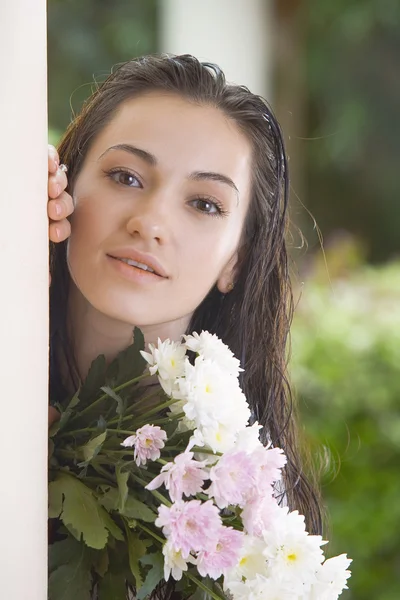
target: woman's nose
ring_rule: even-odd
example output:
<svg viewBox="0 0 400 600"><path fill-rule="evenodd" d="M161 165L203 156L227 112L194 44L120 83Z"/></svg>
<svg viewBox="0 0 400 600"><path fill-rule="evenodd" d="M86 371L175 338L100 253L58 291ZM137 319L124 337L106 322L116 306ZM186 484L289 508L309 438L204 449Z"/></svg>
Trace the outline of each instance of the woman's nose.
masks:
<svg viewBox="0 0 400 600"><path fill-rule="evenodd" d="M169 237L168 228L168 219L162 206L160 206L160 201L147 199L143 199L143 202L135 206L135 212L129 218L126 225L128 233L133 237L137 236L147 240L153 240L161 244L167 243Z"/></svg>

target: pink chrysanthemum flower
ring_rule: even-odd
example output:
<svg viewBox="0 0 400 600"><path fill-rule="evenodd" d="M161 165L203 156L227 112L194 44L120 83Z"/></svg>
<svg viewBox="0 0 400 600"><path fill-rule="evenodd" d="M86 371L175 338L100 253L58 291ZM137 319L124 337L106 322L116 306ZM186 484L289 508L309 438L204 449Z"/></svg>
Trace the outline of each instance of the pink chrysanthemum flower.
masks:
<svg viewBox="0 0 400 600"><path fill-rule="evenodd" d="M210 469L210 476L211 484L207 491L208 497L214 497L216 503L220 508L224 508L231 504L236 505L243 506L248 498L252 495L256 481L256 473L254 464L249 455L243 451L225 453L215 466Z"/></svg>
<svg viewBox="0 0 400 600"><path fill-rule="evenodd" d="M240 550L242 546L243 538L243 533L232 528L223 526L220 530L217 542L214 548L209 551L201 551L197 557L197 568L200 575L204 577L208 575L213 579L218 579L221 575L225 575L226 571L235 566L239 559Z"/></svg>
<svg viewBox="0 0 400 600"><path fill-rule="evenodd" d="M259 492L270 490L268 488L275 482L281 480L281 470L287 461L282 449L278 448L266 448L261 446L250 454L251 459L256 469L257 475L257 488Z"/></svg>
<svg viewBox="0 0 400 600"><path fill-rule="evenodd" d="M276 500L272 494L272 487L270 493L264 492L262 495L256 494L254 496L244 507L241 514L241 518L243 523L244 529L248 534L261 537L264 531L270 527L280 509Z"/></svg>
<svg viewBox="0 0 400 600"><path fill-rule="evenodd" d="M217 542L220 528L222 524L217 507L210 501L203 503L198 500L190 500L192 501L175 503L170 508L164 505L160 506L158 511L159 515L155 522L156 526L162 528L164 534L176 551L181 551L182 557L187 559L191 551L197 552L213 549Z"/></svg>
<svg viewBox="0 0 400 600"><path fill-rule="evenodd" d="M134 447L134 458L137 465L144 464L149 460L157 460L160 456L160 450L165 446L164 442L167 438L167 433L158 426L150 425L147 424L137 430L135 434L131 435L120 444L125 447Z"/></svg>
<svg viewBox="0 0 400 600"><path fill-rule="evenodd" d="M146 487L146 489L153 490L164 484L173 502L181 500L183 495L188 496L194 495L201 492L204 480L208 479L208 473L204 468L206 462L200 462L193 459L193 452L184 452L175 457L174 461L163 466L159 475L152 480Z"/></svg>

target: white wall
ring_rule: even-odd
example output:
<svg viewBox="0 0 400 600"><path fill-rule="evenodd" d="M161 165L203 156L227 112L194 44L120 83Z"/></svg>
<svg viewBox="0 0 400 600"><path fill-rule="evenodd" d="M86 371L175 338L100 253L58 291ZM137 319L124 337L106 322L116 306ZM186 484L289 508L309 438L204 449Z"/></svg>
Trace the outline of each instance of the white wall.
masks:
<svg viewBox="0 0 400 600"><path fill-rule="evenodd" d="M0 492L0 595L1 600L45 600L47 583L47 411L48 295L47 220L46 215L47 181L46 20L46 0L0 0L0 69L1 77L0 108L0 208L0 379L1 401L0 460L1 485Z"/></svg>
<svg viewBox="0 0 400 600"><path fill-rule="evenodd" d="M253 92L271 98L271 77L272 15L271 0L159 0L160 17L160 51L177 54L190 53L200 59L218 63L224 71L228 80L240 84L246 85Z"/></svg>

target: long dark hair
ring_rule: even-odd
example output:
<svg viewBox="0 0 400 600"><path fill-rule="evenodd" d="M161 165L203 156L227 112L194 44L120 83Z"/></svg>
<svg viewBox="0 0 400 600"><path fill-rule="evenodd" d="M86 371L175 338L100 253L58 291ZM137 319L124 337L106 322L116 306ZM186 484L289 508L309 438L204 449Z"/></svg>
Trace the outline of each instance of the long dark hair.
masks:
<svg viewBox="0 0 400 600"><path fill-rule="evenodd" d="M227 84L223 72L214 64L200 62L190 55L175 56L163 55L145 57L125 63L112 73L85 103L80 113L70 125L59 146L60 160L68 165L69 191L72 191L86 154L95 137L113 117L117 108L126 100L144 93L158 90L177 94L197 103L216 107L235 122L251 143L253 151L252 196L241 240L233 290L224 296L215 286L195 311L189 327L189 332L205 330L215 333L226 343L241 361L244 371L241 384L250 404L254 418L264 426L265 440L283 448L288 458L284 481L286 499L291 509L298 509L306 518L308 531L321 533L321 515L317 493L303 472L291 393L287 377L288 339L293 307L285 239L288 220L288 167L281 130L270 108L264 99L251 93L246 87ZM55 351L62 347L72 375L76 372L66 330L66 322L69 275L66 260L66 243L51 244L51 261L52 283L50 294L51 319L50 368L50 395L52 399L62 393L60 370Z"/></svg>

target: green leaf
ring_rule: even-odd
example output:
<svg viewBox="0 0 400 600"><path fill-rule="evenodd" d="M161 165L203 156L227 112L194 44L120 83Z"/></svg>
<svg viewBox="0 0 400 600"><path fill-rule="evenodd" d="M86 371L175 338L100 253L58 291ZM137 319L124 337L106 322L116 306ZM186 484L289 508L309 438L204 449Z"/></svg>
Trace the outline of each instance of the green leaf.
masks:
<svg viewBox="0 0 400 600"><path fill-rule="evenodd" d="M120 512L122 515L132 519L136 519L151 523L155 521L156 515L148 506L131 495L128 495L125 505L124 509Z"/></svg>
<svg viewBox="0 0 400 600"><path fill-rule="evenodd" d="M126 408L126 403L124 399L119 395L115 393L113 389L108 386L102 386L101 389L103 391L110 397L116 401L117 405L116 410L116 414L119 415L120 419L124 416ZM118 427L119 425L120 427L120 421L119 423Z"/></svg>
<svg viewBox="0 0 400 600"><path fill-rule="evenodd" d="M104 577L108 570L109 566L109 557L108 552L106 548L95 552L94 556L93 567L96 572L100 577Z"/></svg>
<svg viewBox="0 0 400 600"><path fill-rule="evenodd" d="M122 515L130 519L141 520L150 523L154 522L156 518L156 513L144 503L139 500L135 497L131 493L127 495L123 509L120 508L121 504L121 491L111 486L99 486L99 503L106 508L107 511L117 511Z"/></svg>
<svg viewBox="0 0 400 600"><path fill-rule="evenodd" d="M99 355L91 364L86 378L81 388L80 395L81 400L86 404L91 400L98 398L99 391L105 380L106 366L106 360L104 355Z"/></svg>
<svg viewBox="0 0 400 600"><path fill-rule="evenodd" d="M144 350L144 336L139 328L135 327L133 334L134 338L133 344L119 354L116 359L112 362L107 370L106 379L111 386L114 387L130 380L142 374L146 366L146 362L141 355L139 351Z"/></svg>
<svg viewBox="0 0 400 600"><path fill-rule="evenodd" d="M194 593L189 596L195 600L212 600L212 596L203 588L198 585L196 585ZM211 578L207 576L208 577L203 577L199 578L199 579L203 585L210 590L214 590L213 589L215 582ZM221 599L226 596L221 595Z"/></svg>
<svg viewBox="0 0 400 600"><path fill-rule="evenodd" d="M116 539L123 539L123 534L107 512L100 504L94 495L92 490L75 477L65 473L59 473L55 481L51 482L49 486L50 493L54 495L55 500L58 501L61 493L64 498L62 508L61 519L64 524L69 530L79 541L82 537L87 546L98 549L102 549L106 544L110 532Z"/></svg>
<svg viewBox="0 0 400 600"><path fill-rule="evenodd" d="M116 511L118 507L119 497L119 492L117 488L111 486L105 485L98 486L99 494L100 494L98 498L99 503L109 512Z"/></svg>
<svg viewBox="0 0 400 600"><path fill-rule="evenodd" d="M49 568L50 574L49 579L48 600L91 600L91 591L92 585L90 553L87 547L83 544L77 542L71 538L56 543L49 547Z"/></svg>
<svg viewBox="0 0 400 600"><path fill-rule="evenodd" d="M88 442L82 448L83 456L87 465L93 458L97 456L107 436L107 431L104 432L92 439ZM82 462L80 466L85 466Z"/></svg>
<svg viewBox="0 0 400 600"><path fill-rule="evenodd" d="M145 555L147 548L150 544L150 542L141 540L137 534L133 532L126 526L125 528L126 534L129 558L129 565L132 573L135 579L135 584L137 592L143 584L142 576L140 569L139 560Z"/></svg>
<svg viewBox="0 0 400 600"><path fill-rule="evenodd" d="M78 390L73 396L69 402L66 408L64 410L61 406L57 406L61 413L60 419L54 423L49 430L49 436L54 437L59 431L63 429L68 422L73 412L73 409L78 405L80 401L79 394L80 390Z"/></svg>
<svg viewBox="0 0 400 600"><path fill-rule="evenodd" d="M118 506L118 512L123 513L128 495L128 487L127 483L129 478L129 471L122 472L122 467L118 466L116 469L116 475L119 493Z"/></svg>
<svg viewBox="0 0 400 600"><path fill-rule="evenodd" d="M67 538L50 545L48 551L48 562L49 574L59 567L73 560L76 554L80 554L82 543L71 537Z"/></svg>
<svg viewBox="0 0 400 600"><path fill-rule="evenodd" d="M98 588L98 600L127 600L127 595L125 579L124 575L121 573L115 573L109 572L99 581Z"/></svg>
<svg viewBox="0 0 400 600"><path fill-rule="evenodd" d="M148 571L145 577L144 583L136 595L137 600L143 600L147 596L148 596L154 591L156 587L163 578L164 574L164 559L162 553L156 553L154 554L147 554L140 559L140 563L143 565L150 565L151 568Z"/></svg>

